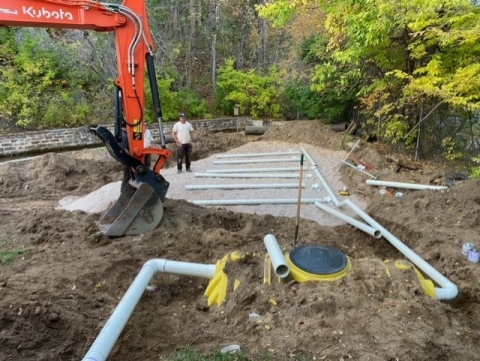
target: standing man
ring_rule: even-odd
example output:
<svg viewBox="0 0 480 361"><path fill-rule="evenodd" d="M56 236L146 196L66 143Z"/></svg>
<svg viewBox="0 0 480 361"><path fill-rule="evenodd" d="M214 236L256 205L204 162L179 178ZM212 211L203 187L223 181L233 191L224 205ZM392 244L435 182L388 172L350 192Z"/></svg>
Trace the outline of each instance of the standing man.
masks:
<svg viewBox="0 0 480 361"><path fill-rule="evenodd" d="M177 147L177 172L178 174L182 172L182 167L183 157L185 156L186 172L192 172L191 167L192 144L193 138L193 126L187 120L186 113L181 113L179 120L174 126L172 132L173 139L176 143Z"/></svg>

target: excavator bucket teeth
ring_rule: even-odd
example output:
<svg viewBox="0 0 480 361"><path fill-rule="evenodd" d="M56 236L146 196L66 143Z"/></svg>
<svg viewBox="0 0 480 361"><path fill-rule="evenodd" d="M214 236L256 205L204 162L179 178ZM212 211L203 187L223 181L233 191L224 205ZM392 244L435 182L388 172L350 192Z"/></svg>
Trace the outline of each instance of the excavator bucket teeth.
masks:
<svg viewBox="0 0 480 361"><path fill-rule="evenodd" d="M116 202L99 221L98 225L101 233L111 237L118 237L126 235L139 235L152 230L156 228L162 220L163 214L163 203L151 186L145 183L141 183L138 188L127 186Z"/></svg>

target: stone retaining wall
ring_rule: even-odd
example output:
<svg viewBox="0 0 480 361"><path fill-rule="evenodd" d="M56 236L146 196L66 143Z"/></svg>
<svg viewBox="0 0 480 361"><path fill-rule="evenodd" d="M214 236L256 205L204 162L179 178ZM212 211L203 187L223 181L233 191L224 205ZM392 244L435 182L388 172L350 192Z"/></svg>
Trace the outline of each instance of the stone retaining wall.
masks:
<svg viewBox="0 0 480 361"><path fill-rule="evenodd" d="M52 151L60 151L99 146L103 143L98 138L83 128L73 128L71 129L57 129L45 131L26 132L0 136L0 157L5 156L14 156L41 153ZM221 119L209 120L190 121L195 129L203 127L207 128L211 131L244 131L246 126L262 126L266 123L263 121L255 121L249 118L225 118ZM167 135L171 134L174 122L169 123L163 123L164 134ZM159 139L158 128L155 124L150 126L154 137ZM105 126L113 132L113 126Z"/></svg>

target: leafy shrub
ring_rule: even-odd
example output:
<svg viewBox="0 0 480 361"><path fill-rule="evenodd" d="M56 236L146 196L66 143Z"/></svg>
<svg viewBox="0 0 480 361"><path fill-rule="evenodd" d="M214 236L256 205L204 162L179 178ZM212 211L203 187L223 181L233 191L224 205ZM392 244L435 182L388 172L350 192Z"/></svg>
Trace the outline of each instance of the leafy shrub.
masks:
<svg viewBox="0 0 480 361"><path fill-rule="evenodd" d="M0 38L7 44L1 49L5 51L3 65L0 69L0 77L2 81L0 88L0 112L7 115L15 121L16 125L28 129L41 128L55 126L72 126L84 124L85 120L93 117L91 104L95 103L91 97L100 87L97 75L87 67L78 67L79 55L75 47L54 43L43 31L29 32L24 29L0 29Z"/></svg>
<svg viewBox="0 0 480 361"><path fill-rule="evenodd" d="M232 114L235 104L239 104L241 114L248 114L257 119L268 117L277 118L281 117L281 96L283 89L281 82L280 75L276 67L270 68L269 75L261 75L252 70L245 72L238 71L234 69L234 60L228 60L225 66L220 69L217 83L219 107L227 114Z"/></svg>
<svg viewBox="0 0 480 361"><path fill-rule="evenodd" d="M480 166L476 167L473 167L471 171L471 178L474 179L480 178ZM477 158L472 158L473 161L480 164L480 157L475 157Z"/></svg>
<svg viewBox="0 0 480 361"><path fill-rule="evenodd" d="M444 154L446 159L452 161L461 160L459 159L463 158L463 153L456 151L457 148L455 140L451 137L447 137L443 139L442 144L445 150Z"/></svg>

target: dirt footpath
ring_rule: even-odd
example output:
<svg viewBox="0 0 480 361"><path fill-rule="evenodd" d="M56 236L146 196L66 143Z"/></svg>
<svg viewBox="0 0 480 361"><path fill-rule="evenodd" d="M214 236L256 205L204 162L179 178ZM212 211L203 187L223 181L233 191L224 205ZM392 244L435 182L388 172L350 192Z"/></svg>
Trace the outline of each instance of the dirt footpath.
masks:
<svg viewBox="0 0 480 361"><path fill-rule="evenodd" d="M331 282L299 283L290 279L264 285L264 235L273 234L286 254L291 251L296 217L194 205L176 194L175 199L167 194L164 217L159 227L147 235L114 239L92 237L97 232L95 222L103 214L58 209L60 199L73 196L82 197L121 178L121 167L103 151L91 150L60 154L47 154L25 163L0 164L0 249L2 255L18 253L17 259L0 267L0 360L81 360L145 262L154 258L209 264L213 264L235 250L248 254L243 261L227 264L228 278L240 282L236 291L230 284L224 305L208 307L205 293L208 279L171 275L156 275L149 285L111 353L109 360L164 360L178 348L187 345L206 353L234 344L257 360L269 353L273 360L474 360L480 353L479 314L480 264L471 263L461 253L463 243L471 242L480 248L480 181L458 181L448 189L439 191L402 189L403 198L394 197L397 189L387 188L383 197L377 187L367 186L365 174L346 166L340 168L335 191L344 185L351 195L343 197L362 204L369 215L458 287L460 293L452 300L440 301L425 295L417 274L405 257L384 238L377 239L348 224L323 224L313 219L301 218L298 245L325 245L341 250L350 258L351 268L342 279ZM316 122L288 122L270 128L263 136L248 137L241 133L210 133L200 130L194 149L195 163L220 153L245 151L254 142L282 142L297 147L301 144L315 152L320 148L335 155L334 165L348 153L342 147L342 135ZM441 169L386 153L380 145L364 144L355 152L356 158L369 167L368 171L384 180L437 185L445 184Z"/></svg>

